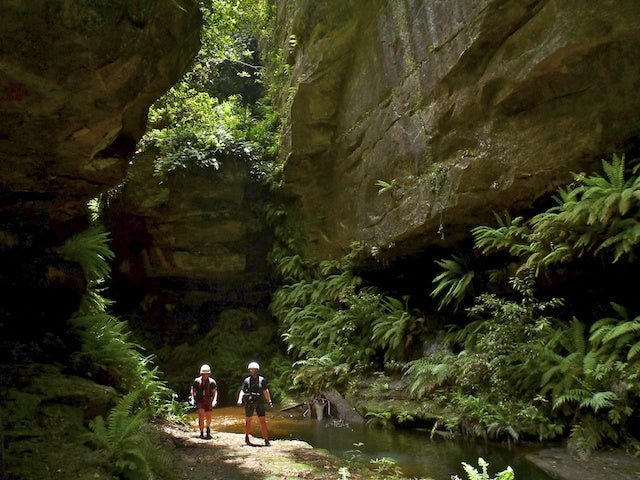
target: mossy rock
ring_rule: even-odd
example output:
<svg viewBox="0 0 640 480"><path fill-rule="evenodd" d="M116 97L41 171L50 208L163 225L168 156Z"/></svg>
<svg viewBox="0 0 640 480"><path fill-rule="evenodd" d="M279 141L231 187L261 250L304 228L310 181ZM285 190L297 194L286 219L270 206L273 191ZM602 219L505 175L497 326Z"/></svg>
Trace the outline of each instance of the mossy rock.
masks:
<svg viewBox="0 0 640 480"><path fill-rule="evenodd" d="M65 375L59 366L31 364L27 365L5 365L0 370L2 380L13 378L11 382L3 382L8 388L2 408L6 446L5 459L7 473L19 478L82 479L108 479L113 478L102 468L98 454L85 445L84 437L88 432L87 425L89 420L99 414L104 415L115 402L117 395L113 389L76 376Z"/></svg>

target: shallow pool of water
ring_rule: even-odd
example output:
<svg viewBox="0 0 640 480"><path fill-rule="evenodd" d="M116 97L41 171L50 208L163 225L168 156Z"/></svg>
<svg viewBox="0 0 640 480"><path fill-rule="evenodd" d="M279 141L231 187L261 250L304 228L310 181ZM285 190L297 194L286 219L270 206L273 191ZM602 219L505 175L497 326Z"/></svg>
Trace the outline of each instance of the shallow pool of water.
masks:
<svg viewBox="0 0 640 480"><path fill-rule="evenodd" d="M493 475L510 465L515 470L517 480L553 480L525 458L526 450L522 447L509 449L501 445L477 441L430 439L428 431L385 429L365 425L343 426L336 426L330 420L319 422L314 419L303 418L299 412L289 412L267 411L267 418L270 434L273 439L296 439L305 441L315 447L324 449L341 458L349 458L356 451L359 458L366 462L374 458L389 457L395 459L406 476L415 477L431 477L437 480L448 480L451 474L456 473L462 478L466 478L461 465L463 461L476 466L478 457L484 458L489 464L489 473ZM236 433L243 433L244 417L243 409L239 407L214 408L212 426L214 430ZM253 434L260 437L257 418L253 419Z"/></svg>

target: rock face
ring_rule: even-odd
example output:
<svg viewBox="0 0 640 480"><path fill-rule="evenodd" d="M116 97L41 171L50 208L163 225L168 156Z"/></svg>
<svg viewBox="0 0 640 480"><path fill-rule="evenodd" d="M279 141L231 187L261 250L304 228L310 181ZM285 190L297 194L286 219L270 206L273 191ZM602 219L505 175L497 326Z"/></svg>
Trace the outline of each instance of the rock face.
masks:
<svg viewBox="0 0 640 480"><path fill-rule="evenodd" d="M76 310L84 288L84 276L79 266L63 260L51 248L88 225L87 201L121 181L136 143L143 133L148 107L184 73L199 47L200 14L193 0L62 0L53 2L48 0L8 0L2 2L0 17L0 265L0 290L3 294L0 317L1 359L15 360L19 352L12 352L11 339L37 341L44 331L66 332L66 319ZM56 349L46 347L42 353L45 362Z"/></svg>
<svg viewBox="0 0 640 480"><path fill-rule="evenodd" d="M255 306L267 303L270 289L266 256L271 246L271 236L260 228L257 219L257 208L263 198L263 192L251 175L248 162L230 155L221 160L219 168L194 168L174 171L164 179L153 175L154 151L148 151L136 156L125 184L114 202L109 205L106 219L113 238L113 249L116 254L113 279L122 304L142 312L150 324L161 324L164 330L176 333L186 333L197 326L207 328L207 320L213 323L222 310L236 306Z"/></svg>
<svg viewBox="0 0 640 480"><path fill-rule="evenodd" d="M322 257L344 251L353 240L361 240L392 255L415 252L427 244L450 244L467 235L470 227L492 219L494 212L530 207L533 201L571 178L570 171L595 170L601 158L609 158L640 133L640 94L640 3L634 0L587 2L556 0L402 0L388 1L300 0L293 9L290 2L279 1L279 35L292 68L287 135L284 140L285 175L288 187L298 198L304 227L310 240L310 252Z"/></svg>
<svg viewBox="0 0 640 480"><path fill-rule="evenodd" d="M122 181L130 155L144 130L148 106L162 94L183 74L198 48L200 17L196 4L192 0L94 1L64 0L60 1L38 0L28 1L10 0L3 2L0 24L0 224L13 232L15 223L20 223L20 229L40 235L51 229L54 236L64 237L66 228L84 214L86 201Z"/></svg>

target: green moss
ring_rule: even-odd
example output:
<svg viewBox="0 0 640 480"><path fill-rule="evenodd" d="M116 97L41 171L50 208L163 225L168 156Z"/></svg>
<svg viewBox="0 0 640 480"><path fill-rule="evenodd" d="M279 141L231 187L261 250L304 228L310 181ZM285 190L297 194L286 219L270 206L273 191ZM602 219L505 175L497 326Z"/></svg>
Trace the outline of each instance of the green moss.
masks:
<svg viewBox="0 0 640 480"><path fill-rule="evenodd" d="M10 379L12 372L20 372L20 385L8 389L1 413L4 423L4 432L6 444L5 459L7 473L21 478L78 479L110 479L96 453L84 444L84 435L89 431L86 427L88 421L94 413L105 413L114 400L115 392L111 388L95 384L89 380L63 374L57 366L35 365L4 365L1 372L2 379Z"/></svg>

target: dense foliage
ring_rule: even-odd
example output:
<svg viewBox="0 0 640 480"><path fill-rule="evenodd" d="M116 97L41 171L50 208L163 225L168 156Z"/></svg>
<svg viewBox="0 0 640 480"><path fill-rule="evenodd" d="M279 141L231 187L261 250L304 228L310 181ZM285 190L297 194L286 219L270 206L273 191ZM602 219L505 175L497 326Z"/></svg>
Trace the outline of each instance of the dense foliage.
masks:
<svg viewBox="0 0 640 480"><path fill-rule="evenodd" d="M440 312L410 310L407 296L401 301L363 283L353 268L365 248L359 245L343 259L312 264L297 254L291 242L274 253L284 283L273 297L272 311L280 320L283 339L296 360L292 376L294 385L310 394L334 385L345 391L377 370L381 379L402 373L409 399L396 394L393 402L379 404L384 392L380 390L362 405L371 421L384 424L426 419L433 422L433 431L461 432L467 435L515 441L524 438L567 439L573 449L583 455L604 444L619 444L638 452L637 412L640 401L640 319L633 290L608 289L612 277L621 286L621 273L636 265L640 229L640 180L637 162L625 162L624 157L614 156L611 162L603 161L603 174L576 175L573 183L558 190L553 207L529 218L498 217L498 227L481 226L473 229L474 249L436 262L442 271L434 277L431 295L438 300ZM601 296L586 298L573 288L573 270L582 279L591 272L591 282L602 282ZM422 340L433 336L444 326L438 318L456 322L438 348L421 355ZM375 381L370 388L389 390L388 381ZM358 397L369 395L359 388ZM627 301L633 311L619 303Z"/></svg>
<svg viewBox="0 0 640 480"><path fill-rule="evenodd" d="M159 446L155 431L147 426L149 418L173 411L171 398L173 393L160 378L158 368L153 365L153 355L144 356L139 345L131 341L131 333L126 323L108 313L111 303L102 296L100 287L110 274L109 260L114 256L108 245L109 237L101 225L98 224L71 238L58 250L64 257L81 265L87 280L87 288L79 310L70 319L71 326L76 329L81 340L81 350L71 355L76 368L97 381L114 387L123 394L109 413L106 422L101 414L90 422L91 433L85 437L99 452L105 465L124 479L172 478L174 473L171 467L171 456Z"/></svg>
<svg viewBox="0 0 640 480"><path fill-rule="evenodd" d="M221 169L225 157L232 155L246 160L257 173L268 171L277 147L277 118L267 99L263 97L263 68L255 48L257 37L264 35L271 8L265 0L200 0L200 6L203 17L202 46L189 73L150 108L147 132L139 144L139 152L153 148L156 158L154 170L160 181L168 174L186 168Z"/></svg>

